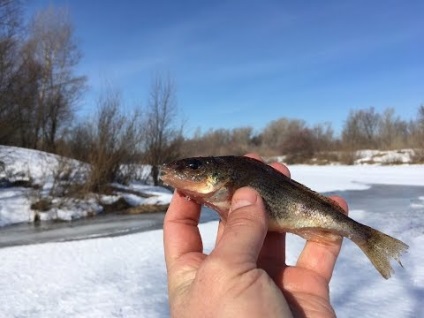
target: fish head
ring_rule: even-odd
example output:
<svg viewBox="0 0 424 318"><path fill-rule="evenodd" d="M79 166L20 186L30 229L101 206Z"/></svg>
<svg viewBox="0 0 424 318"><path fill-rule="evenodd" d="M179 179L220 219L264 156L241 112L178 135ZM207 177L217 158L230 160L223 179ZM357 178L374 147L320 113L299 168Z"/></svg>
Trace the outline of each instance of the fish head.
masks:
<svg viewBox="0 0 424 318"><path fill-rule="evenodd" d="M173 187L194 198L207 198L212 196L228 184L229 180L229 175L225 171L219 161L216 157L192 157L178 160L161 166L161 178L164 183Z"/></svg>

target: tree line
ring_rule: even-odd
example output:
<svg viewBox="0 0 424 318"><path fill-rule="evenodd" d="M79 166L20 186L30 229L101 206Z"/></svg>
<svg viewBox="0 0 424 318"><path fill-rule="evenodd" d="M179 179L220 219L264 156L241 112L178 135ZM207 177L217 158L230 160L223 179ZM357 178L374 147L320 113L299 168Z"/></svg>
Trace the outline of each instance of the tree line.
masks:
<svg viewBox="0 0 424 318"><path fill-rule="evenodd" d="M231 129L212 129L203 133L199 131L195 133L193 138L186 140L184 144L184 153L192 155L202 155L215 154L219 155L234 154L241 154L251 151L256 151L265 156L274 156L285 155L288 163L303 163L320 156L335 161L351 161L354 152L363 149L372 149L389 150L407 148L412 148L416 150L416 161L423 162L422 151L424 147L424 104L418 107L416 117L410 120L403 119L395 113L394 108L388 108L381 112L376 111L373 107L363 109L351 110L344 122L341 133L336 135L330 123L320 123L312 126L303 120L299 119L280 118L268 123L262 131L257 132L251 127L243 127ZM339 156L350 155L345 159Z"/></svg>
<svg viewBox="0 0 424 318"><path fill-rule="evenodd" d="M419 107L415 118L408 120L400 118L391 107L379 113L373 108L352 110L345 121L340 135L335 133L331 123L322 123L311 126L302 119L279 118L269 123L260 132L251 127L240 127L232 129L212 129L203 133L199 130L191 138L184 135L183 123L179 121L175 84L170 76L158 74L152 78L147 101L143 107L130 107L133 111L127 112L120 93L109 86L100 94L94 113L80 120L76 117L78 100L86 90L86 77L75 72L82 56L75 38L72 22L66 10L51 6L38 12L27 22L23 21L23 2L19 0L0 0L0 144L31 148L59 154L90 164L89 180L86 185L90 191L101 191L111 181L125 182L137 173L137 163L151 164L154 183L158 183L159 164L185 156L239 154L255 151L265 156L285 155L287 162L306 162L321 155L331 160L339 160L340 153L350 154L356 150L373 148L384 149L415 148L419 162L424 161L424 105Z"/></svg>

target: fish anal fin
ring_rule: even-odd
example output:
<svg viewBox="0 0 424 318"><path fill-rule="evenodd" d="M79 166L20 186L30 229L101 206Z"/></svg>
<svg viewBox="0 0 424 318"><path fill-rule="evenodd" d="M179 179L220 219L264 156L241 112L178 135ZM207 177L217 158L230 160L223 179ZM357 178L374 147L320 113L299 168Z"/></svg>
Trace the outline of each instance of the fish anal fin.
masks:
<svg viewBox="0 0 424 318"><path fill-rule="evenodd" d="M309 241L313 241L321 243L329 243L336 242L341 240L342 236L330 232L312 228L304 228L302 229L297 229L289 232L296 234Z"/></svg>

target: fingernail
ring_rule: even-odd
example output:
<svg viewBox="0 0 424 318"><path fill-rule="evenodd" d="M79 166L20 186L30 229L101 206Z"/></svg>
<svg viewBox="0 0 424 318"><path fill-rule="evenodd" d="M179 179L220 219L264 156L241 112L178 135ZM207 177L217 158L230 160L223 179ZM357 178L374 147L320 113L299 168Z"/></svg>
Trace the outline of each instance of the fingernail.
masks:
<svg viewBox="0 0 424 318"><path fill-rule="evenodd" d="M239 190L234 194L231 207L230 212L237 209L255 204L257 200L257 196L256 192L246 188L247 189L243 189Z"/></svg>

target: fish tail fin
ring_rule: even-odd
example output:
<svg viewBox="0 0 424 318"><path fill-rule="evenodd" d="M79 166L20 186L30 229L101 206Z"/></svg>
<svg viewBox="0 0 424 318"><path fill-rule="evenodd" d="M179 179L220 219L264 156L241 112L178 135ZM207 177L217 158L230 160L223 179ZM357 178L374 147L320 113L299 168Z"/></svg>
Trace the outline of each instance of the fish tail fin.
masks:
<svg viewBox="0 0 424 318"><path fill-rule="evenodd" d="M367 239L355 240L356 243L367 256L375 267L385 279L388 279L394 271L390 263L391 259L395 260L403 267L400 261L400 256L408 250L408 245L399 240L392 237L370 227L366 226L367 230Z"/></svg>

